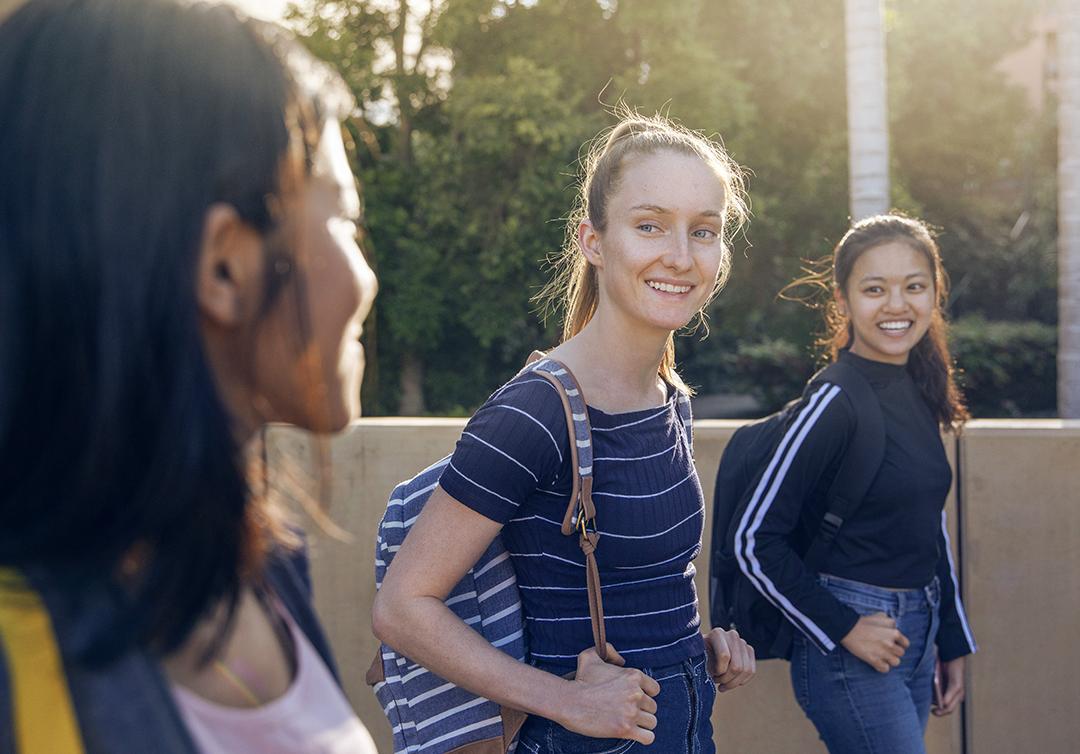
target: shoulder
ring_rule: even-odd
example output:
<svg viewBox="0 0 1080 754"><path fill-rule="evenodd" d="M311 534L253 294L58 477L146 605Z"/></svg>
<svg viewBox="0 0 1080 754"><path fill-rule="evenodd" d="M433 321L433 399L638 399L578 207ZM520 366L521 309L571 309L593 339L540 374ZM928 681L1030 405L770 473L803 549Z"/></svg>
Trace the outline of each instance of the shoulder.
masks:
<svg viewBox="0 0 1080 754"><path fill-rule="evenodd" d="M831 379L814 379L809 382L795 410L796 415L814 423L815 427L820 422L822 426L837 428L848 427L853 428L856 419L855 400L850 389Z"/></svg>
<svg viewBox="0 0 1080 754"><path fill-rule="evenodd" d="M529 371L516 376L495 391L474 415L465 431L474 431L480 427L486 432L495 431L501 434L516 436L520 433L531 435L538 432L549 435L560 445L567 434L567 423L563 400L558 388L542 375Z"/></svg>
<svg viewBox="0 0 1080 754"><path fill-rule="evenodd" d="M483 406L510 406L537 410L544 414L555 413L563 417L562 400L558 388L547 378L532 369L519 374L504 384L489 397Z"/></svg>
<svg viewBox="0 0 1080 754"><path fill-rule="evenodd" d="M809 435L818 438L846 439L854 433L858 419L852 395L840 385L828 379L816 379L808 383L802 397L790 411L789 432L795 432L803 436Z"/></svg>

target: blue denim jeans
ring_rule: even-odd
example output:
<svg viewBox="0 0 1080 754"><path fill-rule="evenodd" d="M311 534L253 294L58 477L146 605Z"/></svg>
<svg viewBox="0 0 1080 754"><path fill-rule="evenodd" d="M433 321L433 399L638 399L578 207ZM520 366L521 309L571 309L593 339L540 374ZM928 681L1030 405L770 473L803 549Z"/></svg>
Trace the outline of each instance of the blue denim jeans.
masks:
<svg viewBox="0 0 1080 754"><path fill-rule="evenodd" d="M932 699L932 686L936 655L934 640L938 629L940 592L937 580L922 589L895 591L823 574L819 580L834 596L862 616L882 612L893 618L910 643L898 667L882 674L840 646L826 656L797 631L791 661L791 677L796 699L832 754L925 754L924 735Z"/></svg>
<svg viewBox="0 0 1080 754"><path fill-rule="evenodd" d="M663 667L641 669L659 683L660 691L657 697L657 723L654 743L646 747L632 740L605 738L593 738L574 733L545 718L530 716L521 730L517 754L621 754L625 752L667 754L714 754L715 749L712 738L711 714L716 695L715 685L708 674L705 654L677 664Z"/></svg>

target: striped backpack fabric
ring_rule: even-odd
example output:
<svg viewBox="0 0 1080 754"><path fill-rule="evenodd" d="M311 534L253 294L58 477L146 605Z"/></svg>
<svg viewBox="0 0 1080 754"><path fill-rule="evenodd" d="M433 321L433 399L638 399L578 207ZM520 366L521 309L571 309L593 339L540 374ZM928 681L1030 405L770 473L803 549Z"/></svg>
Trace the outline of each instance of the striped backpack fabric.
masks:
<svg viewBox="0 0 1080 754"><path fill-rule="evenodd" d="M516 735L526 717L524 713L506 708L448 682L383 644L367 676L392 727L395 754L422 752L426 754L501 754L514 751ZM514 570L500 537L496 538L444 601L459 618L483 635L494 646L523 663L527 655L521 604ZM531 370L552 382L563 396L571 439L571 457L577 474L563 529L566 534L578 532L580 500L587 500L587 518L591 518L592 447L586 405L572 374L557 362L535 353L522 373ZM449 455L393 489L376 541L376 587L380 588L390 563L451 459ZM594 620L594 636L598 646L604 646L602 610L598 630Z"/></svg>

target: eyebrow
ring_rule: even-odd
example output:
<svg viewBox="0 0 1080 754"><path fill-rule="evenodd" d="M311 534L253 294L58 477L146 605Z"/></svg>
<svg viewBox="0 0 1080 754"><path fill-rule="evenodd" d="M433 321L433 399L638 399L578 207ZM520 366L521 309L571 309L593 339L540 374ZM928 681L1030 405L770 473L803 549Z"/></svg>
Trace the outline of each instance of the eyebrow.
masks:
<svg viewBox="0 0 1080 754"><path fill-rule="evenodd" d="M657 205L647 204L642 204L631 207L631 211L645 211L660 214L672 214L672 210ZM704 210L698 213L699 216L715 218L722 218L722 213L716 210L708 209L710 210Z"/></svg>
<svg viewBox="0 0 1080 754"><path fill-rule="evenodd" d="M876 275L869 276L866 276L860 279L860 283L864 283L870 281L882 281L886 280L886 276ZM919 271L911 273L905 276L905 280L909 280L913 278L922 277L929 277L928 273Z"/></svg>

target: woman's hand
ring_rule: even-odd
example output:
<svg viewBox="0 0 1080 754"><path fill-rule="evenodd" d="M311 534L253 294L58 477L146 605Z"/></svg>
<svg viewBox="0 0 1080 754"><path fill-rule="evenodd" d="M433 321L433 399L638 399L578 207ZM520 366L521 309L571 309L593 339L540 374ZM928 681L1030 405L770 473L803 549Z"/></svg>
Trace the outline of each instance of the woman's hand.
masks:
<svg viewBox="0 0 1080 754"><path fill-rule="evenodd" d="M940 679L942 686L942 700L940 705L935 704L931 709L933 714L940 717L948 715L954 712L965 698L965 658L961 657L947 662L938 661L935 676Z"/></svg>
<svg viewBox="0 0 1080 754"><path fill-rule="evenodd" d="M735 629L725 631L719 628L714 628L704 636L708 672L720 692L728 691L749 682L756 673L756 659L754 649L743 640Z"/></svg>
<svg viewBox="0 0 1080 754"><path fill-rule="evenodd" d="M567 700L567 714L557 721L570 730L590 737L631 739L646 745L653 743L657 705L653 697L659 693L659 683L639 670L621 667L626 661L608 644L609 663L602 661L593 647L579 653L571 700Z"/></svg>
<svg viewBox="0 0 1080 754"><path fill-rule="evenodd" d="M910 642L896 627L896 621L884 613L880 612L867 616L861 616L856 624L841 642L848 651L881 673L886 673L898 666Z"/></svg>

